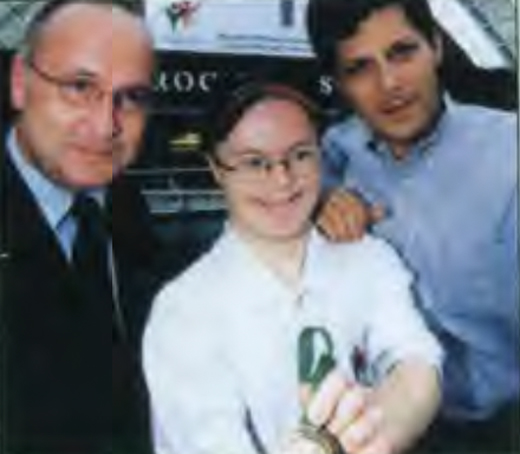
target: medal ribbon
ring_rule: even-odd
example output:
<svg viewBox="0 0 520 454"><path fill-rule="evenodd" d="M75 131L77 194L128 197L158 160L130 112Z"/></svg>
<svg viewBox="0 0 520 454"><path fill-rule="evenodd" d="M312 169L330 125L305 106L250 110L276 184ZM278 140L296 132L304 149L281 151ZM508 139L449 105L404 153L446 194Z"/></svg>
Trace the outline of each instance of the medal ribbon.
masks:
<svg viewBox="0 0 520 454"><path fill-rule="evenodd" d="M332 339L329 332L325 328L321 327L310 326L304 328L299 337L298 342L298 368L299 382L310 386L312 392L314 392L328 373L335 367L336 363L334 356L334 349ZM305 413L302 417L302 422L308 423Z"/></svg>
<svg viewBox="0 0 520 454"><path fill-rule="evenodd" d="M314 392L327 374L334 368L336 364L332 339L329 332L324 327L306 327L300 334L298 342L298 355L299 377L300 383L309 384Z"/></svg>

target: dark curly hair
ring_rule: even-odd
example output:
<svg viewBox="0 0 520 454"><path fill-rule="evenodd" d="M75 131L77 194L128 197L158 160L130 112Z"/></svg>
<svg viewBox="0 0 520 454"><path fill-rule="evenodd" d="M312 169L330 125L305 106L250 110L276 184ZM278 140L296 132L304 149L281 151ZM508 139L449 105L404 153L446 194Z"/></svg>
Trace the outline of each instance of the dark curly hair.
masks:
<svg viewBox="0 0 520 454"><path fill-rule="evenodd" d="M400 7L411 24L433 45L438 27L427 0L309 0L306 12L306 24L311 45L324 70L329 73L333 73L336 66L336 52L338 43L353 36L356 32L360 24L364 21L373 13L387 7Z"/></svg>

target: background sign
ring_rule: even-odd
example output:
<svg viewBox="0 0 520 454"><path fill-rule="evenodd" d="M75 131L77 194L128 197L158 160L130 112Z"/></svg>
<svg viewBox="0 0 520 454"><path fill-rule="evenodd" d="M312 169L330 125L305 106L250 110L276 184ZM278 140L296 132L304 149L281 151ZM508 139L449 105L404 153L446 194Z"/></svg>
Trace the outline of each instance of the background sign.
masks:
<svg viewBox="0 0 520 454"><path fill-rule="evenodd" d="M307 38L305 26L305 11L308 0L148 0L145 4L145 13L154 37L155 45L158 49L196 52L297 57L311 57L312 53ZM470 1L438 0L429 0L433 12L439 22L450 34L456 42L470 57L474 64L487 68L494 68L506 66L511 63L510 56L501 45L499 37L490 35L490 26ZM475 26L475 21L479 22L481 26Z"/></svg>
<svg viewBox="0 0 520 454"><path fill-rule="evenodd" d="M201 52L287 56L298 57L311 57L311 52L307 39L304 24L304 11L307 0L153 0L146 3L146 16L153 32L156 48L164 50L183 50L193 52Z"/></svg>

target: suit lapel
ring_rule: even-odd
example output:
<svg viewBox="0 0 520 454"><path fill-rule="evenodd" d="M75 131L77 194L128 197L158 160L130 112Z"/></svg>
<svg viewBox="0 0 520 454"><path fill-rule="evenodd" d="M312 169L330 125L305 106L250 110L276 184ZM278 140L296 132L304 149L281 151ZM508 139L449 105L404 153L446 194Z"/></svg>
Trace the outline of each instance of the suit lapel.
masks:
<svg viewBox="0 0 520 454"><path fill-rule="evenodd" d="M68 273L69 269L68 262L55 234L47 223L45 218L31 192L15 168L9 157L4 152L1 159L2 163L1 175L2 181L2 191L0 205L3 218L2 224L2 251L9 256L10 260L20 261L26 259L33 260L37 257L48 260L53 269Z"/></svg>

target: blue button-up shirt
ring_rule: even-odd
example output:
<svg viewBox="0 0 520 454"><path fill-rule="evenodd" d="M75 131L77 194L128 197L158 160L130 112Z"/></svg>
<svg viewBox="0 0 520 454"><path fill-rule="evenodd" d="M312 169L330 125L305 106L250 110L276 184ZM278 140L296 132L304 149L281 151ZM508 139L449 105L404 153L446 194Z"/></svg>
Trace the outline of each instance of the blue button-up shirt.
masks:
<svg viewBox="0 0 520 454"><path fill-rule="evenodd" d="M417 292L426 316L444 343L448 354L445 369L445 412L450 416L478 418L487 416L508 400L518 398L520 381L518 217L518 176L516 115L476 106L460 105L448 99L443 113L434 131L415 145L405 159L395 160L386 145L376 139L360 118L352 118L332 127L325 136L323 145L326 158L325 174L329 184L339 184L358 191L367 201L384 205L388 216L372 228L374 232L390 241L417 275Z"/></svg>

